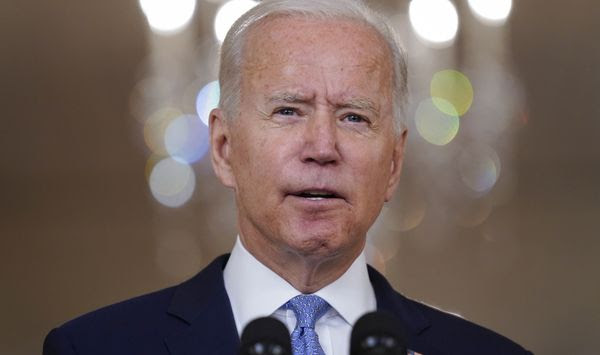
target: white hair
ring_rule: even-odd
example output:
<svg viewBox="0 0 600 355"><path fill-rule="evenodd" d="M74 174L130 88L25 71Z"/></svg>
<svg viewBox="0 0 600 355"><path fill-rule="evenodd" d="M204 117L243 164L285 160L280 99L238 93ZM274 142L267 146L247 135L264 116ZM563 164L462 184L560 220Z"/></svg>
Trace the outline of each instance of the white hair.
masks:
<svg viewBox="0 0 600 355"><path fill-rule="evenodd" d="M253 27L269 16L286 15L297 15L319 19L344 19L357 20L375 29L389 47L393 70L392 107L396 131L400 133L405 126L404 117L404 110L407 98L407 66L404 52L400 46L393 28L387 24L386 20L363 4L362 0L264 0L243 15L236 21L227 34L221 48L220 68L219 72L220 94L219 108L223 110L226 116L232 118L238 116L241 93L241 80L242 64L247 35Z"/></svg>

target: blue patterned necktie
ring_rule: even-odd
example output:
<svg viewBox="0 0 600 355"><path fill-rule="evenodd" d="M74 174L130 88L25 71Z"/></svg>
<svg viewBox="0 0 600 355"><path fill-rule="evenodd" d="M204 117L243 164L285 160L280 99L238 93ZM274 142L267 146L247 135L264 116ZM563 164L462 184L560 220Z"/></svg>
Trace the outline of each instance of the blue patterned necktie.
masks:
<svg viewBox="0 0 600 355"><path fill-rule="evenodd" d="M326 313L330 306L327 302L318 296L314 295L300 295L293 298L286 303L285 307L292 310L296 317L297 322L294 330L291 335L291 342L294 355L324 355L323 349L320 345L317 333L314 328L317 320Z"/></svg>

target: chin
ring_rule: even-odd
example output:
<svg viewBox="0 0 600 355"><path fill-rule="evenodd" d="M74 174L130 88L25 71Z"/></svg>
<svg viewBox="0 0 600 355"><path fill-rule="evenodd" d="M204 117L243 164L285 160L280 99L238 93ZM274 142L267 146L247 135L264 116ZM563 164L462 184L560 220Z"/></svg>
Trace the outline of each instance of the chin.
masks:
<svg viewBox="0 0 600 355"><path fill-rule="evenodd" d="M349 247L350 236L347 234L328 226L328 228L304 228L296 231L289 236L288 245L295 253L305 256L313 256L321 258L328 258L337 256Z"/></svg>

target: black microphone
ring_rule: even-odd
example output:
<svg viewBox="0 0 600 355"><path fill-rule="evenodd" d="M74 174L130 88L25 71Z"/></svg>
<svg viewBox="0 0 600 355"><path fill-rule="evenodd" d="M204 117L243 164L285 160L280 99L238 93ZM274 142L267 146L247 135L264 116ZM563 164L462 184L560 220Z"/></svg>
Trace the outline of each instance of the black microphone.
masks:
<svg viewBox="0 0 600 355"><path fill-rule="evenodd" d="M401 322L391 314L380 311L365 314L357 321L351 333L350 350L350 355L407 355L406 338Z"/></svg>
<svg viewBox="0 0 600 355"><path fill-rule="evenodd" d="M251 321L243 330L241 338L241 342L240 355L292 355L290 335L285 325L280 321L271 317L262 317Z"/></svg>

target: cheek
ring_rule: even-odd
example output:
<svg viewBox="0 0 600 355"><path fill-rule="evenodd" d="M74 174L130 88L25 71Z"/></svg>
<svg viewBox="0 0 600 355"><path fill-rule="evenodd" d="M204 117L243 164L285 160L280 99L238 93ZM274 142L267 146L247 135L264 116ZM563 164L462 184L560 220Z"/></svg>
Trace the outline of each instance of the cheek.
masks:
<svg viewBox="0 0 600 355"><path fill-rule="evenodd" d="M372 208L378 204L382 204L385 199L385 194L390 176L390 170L391 158L382 150L373 150L373 154L364 154L368 150L363 150L361 154L357 154L353 160L355 162L352 167L354 183L356 190L360 195L361 200L366 202L368 208Z"/></svg>
<svg viewBox="0 0 600 355"><path fill-rule="evenodd" d="M234 149L235 153L235 173L240 185L247 185L252 188L252 192L259 192L273 187L281 170L282 165L285 161L282 156L286 147L285 141L279 142L276 136L270 136L265 134L264 130L259 132L246 131L246 134L237 137L237 143Z"/></svg>

